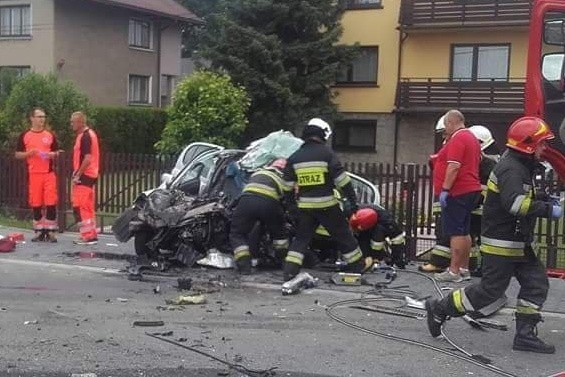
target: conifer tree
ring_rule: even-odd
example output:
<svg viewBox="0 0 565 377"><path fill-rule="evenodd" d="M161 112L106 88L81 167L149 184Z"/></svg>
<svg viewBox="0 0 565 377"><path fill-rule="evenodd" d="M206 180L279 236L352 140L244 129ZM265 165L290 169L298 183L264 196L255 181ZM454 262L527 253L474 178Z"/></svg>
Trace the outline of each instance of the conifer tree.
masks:
<svg viewBox="0 0 565 377"><path fill-rule="evenodd" d="M331 86L340 70L351 62L356 52L354 47L339 45L342 29L340 23L344 9L340 1L324 0L222 0L213 7L208 9L206 30L199 46L201 56L211 62L213 68L227 71L235 82L245 87L251 99L251 106L249 110L249 138L257 137L278 129L294 130L310 117L319 116L331 121L337 117L336 107L332 102Z"/></svg>

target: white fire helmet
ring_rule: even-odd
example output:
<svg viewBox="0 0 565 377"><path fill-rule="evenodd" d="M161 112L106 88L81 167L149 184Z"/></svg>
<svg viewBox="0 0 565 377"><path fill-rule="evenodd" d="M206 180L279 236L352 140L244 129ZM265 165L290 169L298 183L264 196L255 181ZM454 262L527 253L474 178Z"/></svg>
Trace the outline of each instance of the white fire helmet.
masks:
<svg viewBox="0 0 565 377"><path fill-rule="evenodd" d="M446 116L444 115L441 117L440 117L436 124L435 128L435 132L438 133L443 133L445 130L445 120Z"/></svg>
<svg viewBox="0 0 565 377"><path fill-rule="evenodd" d="M483 151L495 142L495 141L491 133L487 127L480 125L474 125L470 127L469 128L469 129L474 135L478 140Z"/></svg>
<svg viewBox="0 0 565 377"><path fill-rule="evenodd" d="M318 127L323 130L325 136L325 140L328 140L331 135L332 135L332 131L330 125L326 122L323 120L319 118L313 118L309 120L308 125L309 126L314 126Z"/></svg>

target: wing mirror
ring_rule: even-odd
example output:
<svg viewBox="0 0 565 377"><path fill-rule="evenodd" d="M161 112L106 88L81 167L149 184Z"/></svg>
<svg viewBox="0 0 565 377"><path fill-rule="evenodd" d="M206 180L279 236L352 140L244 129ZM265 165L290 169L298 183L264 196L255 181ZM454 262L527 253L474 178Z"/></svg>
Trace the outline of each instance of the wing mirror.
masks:
<svg viewBox="0 0 565 377"><path fill-rule="evenodd" d="M544 42L549 45L565 46L565 17L560 18L556 18L547 20L544 23ZM565 16L565 15L560 14L561 16Z"/></svg>

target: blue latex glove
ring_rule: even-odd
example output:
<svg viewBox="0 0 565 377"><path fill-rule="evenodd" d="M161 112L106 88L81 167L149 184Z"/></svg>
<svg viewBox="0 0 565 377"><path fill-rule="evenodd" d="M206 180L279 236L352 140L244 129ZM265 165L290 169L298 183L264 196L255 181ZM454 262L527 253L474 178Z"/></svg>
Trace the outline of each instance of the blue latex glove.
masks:
<svg viewBox="0 0 565 377"><path fill-rule="evenodd" d="M39 152L39 157L43 160L49 159L48 158L48 152Z"/></svg>
<svg viewBox="0 0 565 377"><path fill-rule="evenodd" d="M449 192L445 190L442 190L439 196L440 207L445 208L447 204L447 199L449 195Z"/></svg>
<svg viewBox="0 0 565 377"><path fill-rule="evenodd" d="M551 214L552 218L553 218L557 219L561 217L563 213L563 208L558 204L553 204L552 208L552 212Z"/></svg>

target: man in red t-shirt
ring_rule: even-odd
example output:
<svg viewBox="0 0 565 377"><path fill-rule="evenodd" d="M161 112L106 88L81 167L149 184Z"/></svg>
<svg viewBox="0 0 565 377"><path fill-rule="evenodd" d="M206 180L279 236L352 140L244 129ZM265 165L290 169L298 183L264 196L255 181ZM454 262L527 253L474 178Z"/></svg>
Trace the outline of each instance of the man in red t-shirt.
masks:
<svg viewBox="0 0 565 377"><path fill-rule="evenodd" d="M74 112L71 117L71 126L76 135L75 144L73 150L72 203L74 215L79 226L80 237L73 242L78 245L92 245L98 242L95 218L95 197L94 186L98 178L99 172L99 145L97 136L95 132L87 126L87 119L85 114L81 112Z"/></svg>
<svg viewBox="0 0 565 377"><path fill-rule="evenodd" d="M434 191L439 197L441 207L442 225L443 234L450 237L450 246L452 256L450 266L446 271L435 275L436 280L460 282L469 273L468 269L470 252L472 244L470 233L471 212L478 205L481 189L479 177L479 167L481 155L480 144L476 138L465 126L465 120L463 114L457 110L451 110L446 113L444 121L447 141L438 154L433 175L438 174L434 184Z"/></svg>
<svg viewBox="0 0 565 377"><path fill-rule="evenodd" d="M54 234L57 229L56 208L58 198L57 191L56 177L53 167L53 159L59 154L59 147L55 135L47 129L46 116L44 110L40 108L35 108L29 113L30 128L19 136L15 155L16 159L26 159L28 171L28 198L29 204L33 211L33 228L36 235L30 240L34 242L39 241L58 242ZM42 212L45 207L45 214Z"/></svg>

